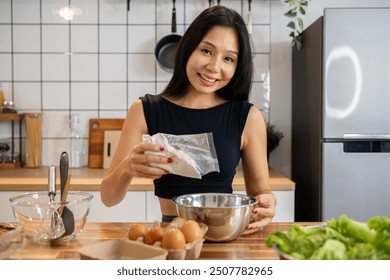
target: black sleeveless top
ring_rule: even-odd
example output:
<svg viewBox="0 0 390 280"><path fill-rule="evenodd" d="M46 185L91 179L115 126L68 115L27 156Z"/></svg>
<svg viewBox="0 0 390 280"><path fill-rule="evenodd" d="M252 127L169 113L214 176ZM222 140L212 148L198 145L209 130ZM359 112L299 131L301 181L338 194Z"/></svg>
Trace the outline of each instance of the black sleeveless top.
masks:
<svg viewBox="0 0 390 280"><path fill-rule="evenodd" d="M160 178L154 180L155 190L155 194L159 197L170 199L176 196L186 194L211 192L232 193L232 181L236 171L241 155L240 147L241 143L241 135L244 128L249 111L252 104L246 101L230 101L212 108L202 109L196 109L186 108L173 103L159 95L147 94L141 98L149 134L164 133L177 135L205 133L212 132L219 163L220 172L212 172L205 175L200 179L191 178L170 174L164 175Z"/></svg>

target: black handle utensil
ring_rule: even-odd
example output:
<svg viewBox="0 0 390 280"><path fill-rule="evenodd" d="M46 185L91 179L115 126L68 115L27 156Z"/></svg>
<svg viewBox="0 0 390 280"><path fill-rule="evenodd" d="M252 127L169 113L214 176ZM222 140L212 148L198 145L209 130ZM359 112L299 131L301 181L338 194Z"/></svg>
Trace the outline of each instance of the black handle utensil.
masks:
<svg viewBox="0 0 390 280"><path fill-rule="evenodd" d="M61 196L61 206L59 211L61 215L64 225L65 229L65 233L61 237L67 236L73 233L75 227L74 216L71 210L65 205L70 181L69 166L69 158L67 152L62 152L60 159L60 174Z"/></svg>

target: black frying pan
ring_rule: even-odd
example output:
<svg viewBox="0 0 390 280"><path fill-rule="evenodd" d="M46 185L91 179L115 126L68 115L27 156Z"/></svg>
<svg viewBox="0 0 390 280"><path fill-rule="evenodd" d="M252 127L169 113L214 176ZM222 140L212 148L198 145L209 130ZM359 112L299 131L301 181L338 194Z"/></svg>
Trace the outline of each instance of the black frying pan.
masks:
<svg viewBox="0 0 390 280"><path fill-rule="evenodd" d="M162 69L169 72L172 72L174 67L174 58L176 50L177 45L181 38L181 36L176 33L176 15L175 0L173 0L172 17L172 34L166 36L161 39L157 44L155 50L155 55L158 62Z"/></svg>

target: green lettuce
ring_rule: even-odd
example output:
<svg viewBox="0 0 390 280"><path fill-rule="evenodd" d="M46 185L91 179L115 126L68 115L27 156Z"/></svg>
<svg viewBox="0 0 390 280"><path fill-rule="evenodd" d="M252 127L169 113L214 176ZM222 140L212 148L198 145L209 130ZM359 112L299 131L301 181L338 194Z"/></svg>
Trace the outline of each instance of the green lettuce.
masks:
<svg viewBox="0 0 390 280"><path fill-rule="evenodd" d="M381 217L375 216L369 220L367 224L369 228L377 232L374 240L372 242L374 246L378 249L385 251L385 252L390 254L390 220L388 217L384 216Z"/></svg>
<svg viewBox="0 0 390 280"><path fill-rule="evenodd" d="M346 245L342 242L338 240L333 239L329 239L324 242L323 246L322 246L311 255L309 259L318 260L343 260L347 259L347 249Z"/></svg>
<svg viewBox="0 0 390 280"><path fill-rule="evenodd" d="M375 230L369 228L368 225L369 224L358 222L349 218L345 215L341 215L338 219L333 219L327 222L328 226L336 230L345 236L351 238L357 242L364 242L371 243L375 238L376 233Z"/></svg>
<svg viewBox="0 0 390 280"><path fill-rule="evenodd" d="M338 219L334 219L327 221L327 226L311 227L306 227L296 224L292 225L288 230L283 232L277 231L266 239L266 246L276 246L283 252L297 259L330 259L337 260L341 259L360 260L386 260L390 259L390 219L384 216L382 217L375 216L369 219L367 223L362 223L354 220L342 214Z"/></svg>
<svg viewBox="0 0 390 280"><path fill-rule="evenodd" d="M373 244L367 243L357 243L357 244L350 248L348 252L348 259L353 260L386 260L390 259L390 255L385 252L381 250L378 250Z"/></svg>

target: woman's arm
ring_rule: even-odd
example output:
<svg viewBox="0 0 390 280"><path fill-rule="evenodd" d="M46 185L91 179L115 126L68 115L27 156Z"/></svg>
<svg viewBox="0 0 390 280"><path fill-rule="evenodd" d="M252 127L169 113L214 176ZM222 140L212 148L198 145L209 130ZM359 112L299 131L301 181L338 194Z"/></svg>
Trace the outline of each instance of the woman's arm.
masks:
<svg viewBox="0 0 390 280"><path fill-rule="evenodd" d="M148 133L141 100L138 100L133 103L128 112L124 123L118 145L112 160L106 176L102 180L100 192L102 202L107 206L112 206L121 202L127 193L129 185L133 177L142 177L154 179L168 173L164 170L156 167L149 167L148 162L163 163L167 163L168 158L161 156L144 154L145 150L158 152L163 150L163 147L149 143L142 143L142 135Z"/></svg>
<svg viewBox="0 0 390 280"><path fill-rule="evenodd" d="M248 234L265 226L270 223L275 215L276 198L271 191L269 183L269 177L267 157L267 141L266 126L261 112L253 105L250 110L242 136L242 166L246 189L247 194L256 197L259 202L253 211L252 220L256 222L249 223L248 230L244 233Z"/></svg>

